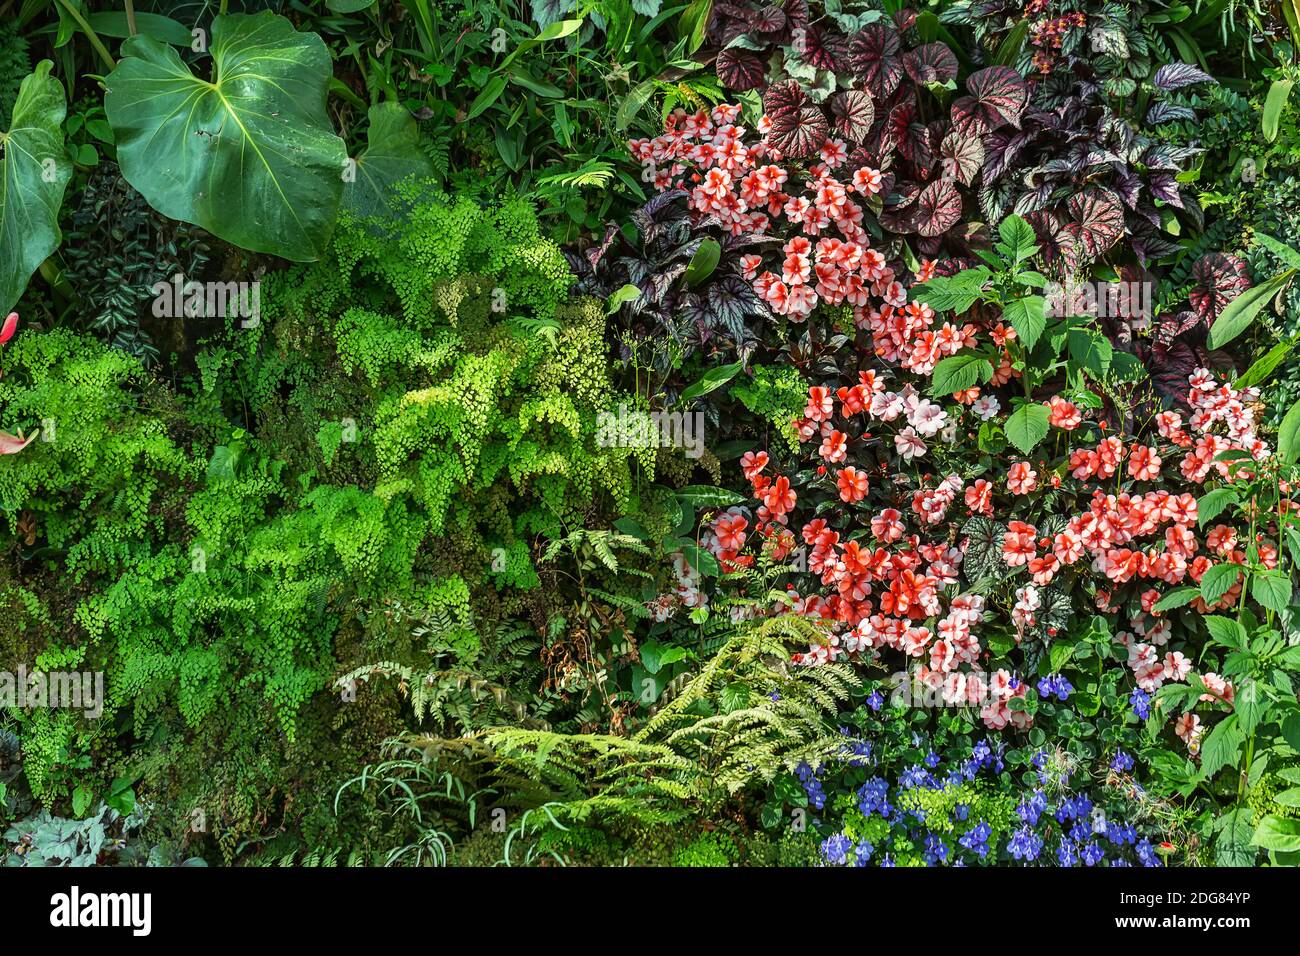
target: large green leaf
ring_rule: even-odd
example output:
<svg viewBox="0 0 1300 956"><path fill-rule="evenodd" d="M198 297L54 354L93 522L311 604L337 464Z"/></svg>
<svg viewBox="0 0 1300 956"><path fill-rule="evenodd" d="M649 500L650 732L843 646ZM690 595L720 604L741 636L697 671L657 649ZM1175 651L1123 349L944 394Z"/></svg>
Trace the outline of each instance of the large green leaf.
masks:
<svg viewBox="0 0 1300 956"><path fill-rule="evenodd" d="M1207 340L1208 348L1221 349L1245 331L1278 291L1286 285L1297 272L1296 268L1290 268L1268 280L1243 292L1229 303L1211 326Z"/></svg>
<svg viewBox="0 0 1300 956"><path fill-rule="evenodd" d="M62 123L67 112L62 84L50 76L51 62L43 59L21 85L13 108L13 119L8 132L0 133L0 315L7 314L21 295L33 273L62 241L57 216L73 168L63 144Z"/></svg>
<svg viewBox="0 0 1300 956"><path fill-rule="evenodd" d="M296 32L289 20L265 11L256 15L217 16L212 26L212 82L194 76L173 49L144 36L131 37L123 45L123 58L106 80L105 106L123 175L159 211L171 218L195 223L234 245L299 261L318 259L325 249L339 209L347 160L343 141L334 132L324 105L331 72L331 57L319 35Z"/></svg>
<svg viewBox="0 0 1300 956"><path fill-rule="evenodd" d="M346 177L343 196L343 207L357 216L389 216L393 208L393 186L409 177L420 179L435 177L436 171L432 162L420 149L418 125L409 112L398 103L389 102L374 105L368 110L369 126L366 149L355 159L353 175Z"/></svg>
<svg viewBox="0 0 1300 956"><path fill-rule="evenodd" d="M1017 449L1026 455L1039 444L1049 431L1049 413L1045 405L1026 403L1017 408L1008 418L1004 427L1007 437Z"/></svg>
<svg viewBox="0 0 1300 956"><path fill-rule="evenodd" d="M980 383L988 382L992 378L993 367L987 357L978 353L970 352L964 352L942 359L935 368L930 389L931 394L940 395L948 395L968 389Z"/></svg>

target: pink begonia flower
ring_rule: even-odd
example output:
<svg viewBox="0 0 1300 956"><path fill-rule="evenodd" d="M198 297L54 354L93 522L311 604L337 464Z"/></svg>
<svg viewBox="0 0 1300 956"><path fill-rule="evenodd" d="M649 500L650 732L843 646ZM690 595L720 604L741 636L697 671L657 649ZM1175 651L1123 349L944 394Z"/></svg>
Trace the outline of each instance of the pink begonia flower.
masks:
<svg viewBox="0 0 1300 956"><path fill-rule="evenodd" d="M0 327L0 345L7 343L15 334L19 320L19 316L17 312L11 312L5 319L2 327Z"/></svg>

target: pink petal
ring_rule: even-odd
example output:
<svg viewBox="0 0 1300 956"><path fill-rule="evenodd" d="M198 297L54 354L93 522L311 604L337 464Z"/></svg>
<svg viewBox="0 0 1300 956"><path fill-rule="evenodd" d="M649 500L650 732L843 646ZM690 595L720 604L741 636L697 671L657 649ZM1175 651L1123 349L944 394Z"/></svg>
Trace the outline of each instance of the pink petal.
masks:
<svg viewBox="0 0 1300 956"><path fill-rule="evenodd" d="M2 327L0 327L0 344L6 343L12 338L16 331L19 319L18 312L11 312L5 319Z"/></svg>
<svg viewBox="0 0 1300 956"><path fill-rule="evenodd" d="M36 430L24 439L0 430L0 455L15 454L22 451L25 447L32 442L40 431Z"/></svg>

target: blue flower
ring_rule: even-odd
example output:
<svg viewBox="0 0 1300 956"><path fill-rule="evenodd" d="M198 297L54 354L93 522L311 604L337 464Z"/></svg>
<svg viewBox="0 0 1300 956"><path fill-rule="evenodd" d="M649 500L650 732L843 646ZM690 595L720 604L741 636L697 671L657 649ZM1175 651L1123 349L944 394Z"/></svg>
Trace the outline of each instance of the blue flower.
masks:
<svg viewBox="0 0 1300 956"><path fill-rule="evenodd" d="M1042 839L1029 825L1025 825L1015 832L1008 844L1007 850L1016 859L1036 860L1044 845Z"/></svg>
<svg viewBox="0 0 1300 956"><path fill-rule="evenodd" d="M1041 679L1038 683L1037 688L1040 697L1046 699L1051 696L1055 696L1062 701L1066 701L1074 688L1064 676L1057 674L1053 674Z"/></svg>
<svg viewBox="0 0 1300 956"><path fill-rule="evenodd" d="M1083 849L1081 855L1084 862L1089 867L1094 866L1101 862L1105 857L1105 850L1095 842L1089 842Z"/></svg>
<svg viewBox="0 0 1300 956"><path fill-rule="evenodd" d="M1158 867L1163 865L1155 849L1147 838L1143 838L1135 847L1138 858L1144 867Z"/></svg>
<svg viewBox="0 0 1300 956"><path fill-rule="evenodd" d="M958 841L961 846L976 853L981 857L985 857L988 852L987 841L992 832L991 826L982 819L977 825L964 833Z"/></svg>
<svg viewBox="0 0 1300 956"><path fill-rule="evenodd" d="M1140 688L1135 688L1129 699L1131 705L1135 716L1142 720L1146 720L1150 714L1149 706L1150 702L1150 696Z"/></svg>
<svg viewBox="0 0 1300 956"><path fill-rule="evenodd" d="M834 865L843 865L846 861L847 855L853 846L852 841L845 834L837 833L823 841L820 848L823 857L827 863Z"/></svg>
<svg viewBox="0 0 1300 956"><path fill-rule="evenodd" d="M796 773L808 798L810 804L814 809L819 810L824 809L826 797L818 776L818 772L813 770L807 763L801 763L796 769Z"/></svg>
<svg viewBox="0 0 1300 956"><path fill-rule="evenodd" d="M865 817L869 817L878 812L883 817L887 819L892 814L892 809L888 803L889 784L879 777L874 777L862 785L857 792L859 799L858 809Z"/></svg>
<svg viewBox="0 0 1300 956"><path fill-rule="evenodd" d="M1133 758L1122 750L1117 751L1110 765L1111 769L1117 773L1123 773L1132 770L1134 766L1134 762Z"/></svg>
<svg viewBox="0 0 1300 956"><path fill-rule="evenodd" d="M1043 790L1037 789L1017 806L1016 811L1024 823L1030 826L1036 826L1041 815L1046 810L1046 798Z"/></svg>
<svg viewBox="0 0 1300 956"><path fill-rule="evenodd" d="M930 834L926 837L924 854L926 861L931 865L946 861L949 854L949 848L945 845L940 837L934 834Z"/></svg>
<svg viewBox="0 0 1300 956"><path fill-rule="evenodd" d="M874 690L865 702L874 712L878 712L882 707L884 703L884 699L878 690Z"/></svg>

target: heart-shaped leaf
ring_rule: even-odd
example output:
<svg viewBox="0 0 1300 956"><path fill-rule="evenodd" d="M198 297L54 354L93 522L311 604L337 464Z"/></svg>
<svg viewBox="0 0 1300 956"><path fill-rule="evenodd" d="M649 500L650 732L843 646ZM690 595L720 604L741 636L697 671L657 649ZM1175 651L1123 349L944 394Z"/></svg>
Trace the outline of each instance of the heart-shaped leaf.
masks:
<svg viewBox="0 0 1300 956"><path fill-rule="evenodd" d="M1025 403L1019 406L1008 418L1004 427L1008 440L1023 453L1027 454L1043 440L1049 429L1049 414L1046 405Z"/></svg>
<svg viewBox="0 0 1300 956"><path fill-rule="evenodd" d="M882 101L897 88L903 74L902 59L899 55L900 43L898 33L892 26L885 23L871 23L855 35L850 46L850 65L853 71L878 100Z"/></svg>
<svg viewBox="0 0 1300 956"><path fill-rule="evenodd" d="M762 87L765 79L766 65L763 59L755 52L739 48L723 50L718 56L716 63L716 71L719 79L725 87L732 91L741 92Z"/></svg>
<svg viewBox="0 0 1300 956"><path fill-rule="evenodd" d="M66 107L62 84L50 76L51 62L43 59L32 74L23 80L15 101L9 131L0 134L0 268L0 314L7 314L22 294L32 274L62 241L57 216L73 169L64 146L62 128Z"/></svg>
<svg viewBox="0 0 1300 956"><path fill-rule="evenodd" d="M771 86L763 98L764 109L772 124L768 139L787 157L795 159L812 157L828 139L829 127L821 109L807 95L796 80L788 80Z"/></svg>
<svg viewBox="0 0 1300 956"><path fill-rule="evenodd" d="M964 135L955 130L950 130L941 142L939 150L944 174L967 186L972 185L984 162L985 156L984 148L979 138L971 135Z"/></svg>
<svg viewBox="0 0 1300 956"><path fill-rule="evenodd" d="M411 177L427 179L436 175L433 164L420 149L418 123L400 103L389 102L374 105L368 110L369 125L366 148L355 160L350 175L345 176L343 207L357 216L390 216L394 209L393 186Z"/></svg>
<svg viewBox="0 0 1300 956"><path fill-rule="evenodd" d="M905 54L902 61L904 68L913 81L920 85L935 84L945 84L955 79L958 71L958 63L956 57L946 44L938 42L923 45Z"/></svg>
<svg viewBox="0 0 1300 956"><path fill-rule="evenodd" d="M858 90L848 90L837 94L829 101L835 131L853 144L861 143L869 133L875 118L875 109L868 93Z"/></svg>
<svg viewBox="0 0 1300 956"><path fill-rule="evenodd" d="M1008 124L1017 127L1028 98L1028 86L1015 70L1004 66L991 66L971 74L966 81L967 96L960 97L952 106L953 122L964 132L972 129L977 135Z"/></svg>
<svg viewBox="0 0 1300 956"><path fill-rule="evenodd" d="M1219 253L1210 253L1199 258L1192 269L1193 285L1188 294L1188 298L1196 313L1203 321L1212 322L1228 304L1251 285L1245 262L1237 256Z"/></svg>
<svg viewBox="0 0 1300 956"><path fill-rule="evenodd" d="M1082 251L1089 256L1096 257L1109 250L1124 233L1123 207L1120 200L1114 193L1104 189L1088 189L1071 197L1067 206L1073 221L1067 224L1066 229L1077 241Z"/></svg>
<svg viewBox="0 0 1300 956"><path fill-rule="evenodd" d="M330 55L319 35L297 32L288 19L266 12L255 15L217 16L212 28L212 82L194 76L172 48L136 35L123 43L123 58L106 80L105 110L116 139L118 159L124 176L158 211L171 218L194 223L234 245L299 261L318 259L327 246L342 196L347 159L343 141L334 132L324 105L332 68Z"/></svg>
<svg viewBox="0 0 1300 956"><path fill-rule="evenodd" d="M945 233L960 220L962 208L962 198L953 181L945 179L932 182L923 189L917 201L917 207L914 213L916 230L922 237L936 237Z"/></svg>

